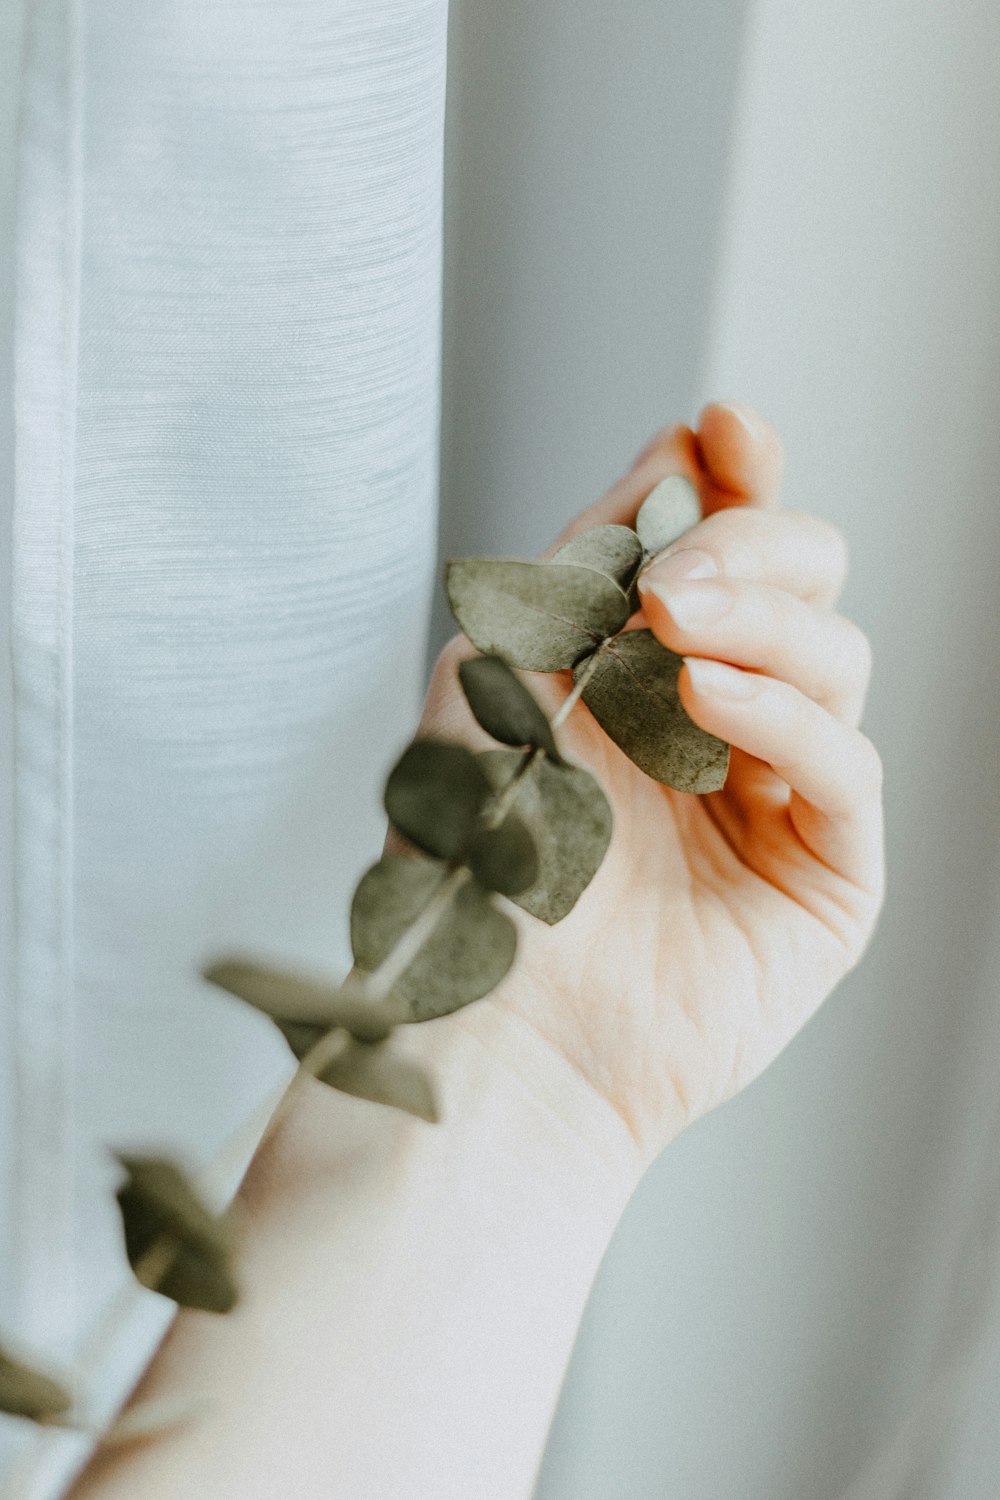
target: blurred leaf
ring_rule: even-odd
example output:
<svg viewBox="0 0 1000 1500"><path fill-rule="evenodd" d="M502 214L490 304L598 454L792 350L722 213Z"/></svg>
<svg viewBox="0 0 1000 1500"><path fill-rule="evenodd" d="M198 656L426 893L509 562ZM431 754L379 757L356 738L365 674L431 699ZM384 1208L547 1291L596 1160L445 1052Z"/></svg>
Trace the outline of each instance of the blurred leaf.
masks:
<svg viewBox="0 0 1000 1500"><path fill-rule="evenodd" d="M580 532L558 549L548 563L558 565L575 564L594 569L609 576L627 593L643 557L643 544L631 528L615 524L604 524Z"/></svg>
<svg viewBox="0 0 1000 1500"><path fill-rule="evenodd" d="M416 1061L405 1056L392 1042L366 1043L347 1037L343 1048L318 1075L321 1082L348 1094L399 1109L433 1123L439 1119L432 1083L425 1069Z"/></svg>
<svg viewBox="0 0 1000 1500"><path fill-rule="evenodd" d="M342 1024L356 1035L367 1040L378 1040L388 1034L389 1026L370 1006L352 997L350 978L341 986L327 985L306 977L271 968L255 962L232 957L222 959L202 970L205 978L280 1023L307 1023L323 1030Z"/></svg>
<svg viewBox="0 0 1000 1500"><path fill-rule="evenodd" d="M538 748L553 759L560 759L548 718L529 690L501 657L485 656L462 661L458 669L462 687L474 716L483 729L495 739L505 744Z"/></svg>
<svg viewBox="0 0 1000 1500"><path fill-rule="evenodd" d="M58 1382L0 1349L0 1412L39 1421L65 1413L73 1405L70 1393Z"/></svg>
<svg viewBox="0 0 1000 1500"><path fill-rule="evenodd" d="M192 1184L174 1162L159 1156L118 1156L128 1176L117 1192L129 1262L141 1283L182 1305L225 1314L235 1305L238 1296L231 1270L231 1230L228 1216L215 1217L205 1208ZM175 1251L163 1276L152 1275L142 1263L148 1252L163 1240Z"/></svg>
<svg viewBox="0 0 1000 1500"><path fill-rule="evenodd" d="M513 922L473 880L460 886L421 951L396 983L384 1006L392 1021L420 1021L447 1014L488 993L501 981L513 961L517 935ZM356 964L361 971L372 972L429 903L446 875L443 867L418 858L386 855L366 873L355 892L351 913L351 939Z"/></svg>
<svg viewBox="0 0 1000 1500"><path fill-rule="evenodd" d="M647 554L654 554L663 550L701 520L702 514L700 499L694 486L684 476L673 474L664 479L653 489L640 508L636 521L636 530Z"/></svg>
<svg viewBox="0 0 1000 1500"><path fill-rule="evenodd" d="M682 706L676 689L682 658L661 645L647 629L620 634L602 653L581 696L591 712L607 733L638 767L656 780L682 791L704 793L723 787L728 769L729 744L697 726Z"/></svg>
<svg viewBox="0 0 1000 1500"><path fill-rule="evenodd" d="M389 775L384 798L386 811L395 828L417 847L438 858L449 860L459 857L466 848L490 789L473 752L463 745L432 739L418 739L409 745Z"/></svg>
<svg viewBox="0 0 1000 1500"><path fill-rule="evenodd" d="M624 593L612 579L593 569L571 565L553 567L545 563L473 558L450 562L447 572L447 590L452 612L466 635L481 652L502 656L512 667L547 672L568 669L626 623L630 610Z"/></svg>
<svg viewBox="0 0 1000 1500"><path fill-rule="evenodd" d="M534 840L529 828L515 814L508 814L503 823L495 829L483 829L476 835L467 852L467 862L480 885L511 898L533 884L538 874L539 863Z"/></svg>
<svg viewBox="0 0 1000 1500"><path fill-rule="evenodd" d="M535 761L519 787L516 809L532 831L539 860L538 876L532 886L512 898L526 911L552 925L568 914L599 868L610 842L613 821L611 806L596 779L582 767L544 761ZM516 752L501 750L484 752L479 756L490 780L496 787L507 783L521 761Z"/></svg>

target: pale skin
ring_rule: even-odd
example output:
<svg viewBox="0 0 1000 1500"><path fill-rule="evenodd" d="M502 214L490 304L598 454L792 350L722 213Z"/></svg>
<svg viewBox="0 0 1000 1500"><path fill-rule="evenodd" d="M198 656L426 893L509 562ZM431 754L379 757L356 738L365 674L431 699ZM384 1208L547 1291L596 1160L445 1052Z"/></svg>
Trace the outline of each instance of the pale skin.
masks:
<svg viewBox="0 0 1000 1500"><path fill-rule="evenodd" d="M570 916L552 929L516 913L522 935L515 968L497 992L454 1016L406 1030L404 1042L436 1072L444 1101L445 1120L435 1127L307 1083L252 1163L243 1186L242 1303L229 1317L181 1313L134 1399L190 1392L206 1399L205 1411L177 1431L94 1462L72 1492L76 1500L132 1496L357 1500L528 1500L592 1276L643 1170L680 1131L758 1077L864 953L884 897L881 760L859 727L872 659L863 632L834 610L848 568L844 539L823 520L777 508L783 454L775 430L748 406L708 405L695 430L673 425L655 436L626 476L571 527L633 520L639 503L663 475L682 471L698 485L706 518L644 572L641 622L686 659L679 691L693 719L734 746L726 787L702 798L665 789L634 768L578 704L560 734L564 754L592 769L614 805L615 834L604 864ZM483 744L454 683L456 661L471 649L460 637L439 659L422 727ZM528 679L553 713L570 689L568 675Z"/></svg>

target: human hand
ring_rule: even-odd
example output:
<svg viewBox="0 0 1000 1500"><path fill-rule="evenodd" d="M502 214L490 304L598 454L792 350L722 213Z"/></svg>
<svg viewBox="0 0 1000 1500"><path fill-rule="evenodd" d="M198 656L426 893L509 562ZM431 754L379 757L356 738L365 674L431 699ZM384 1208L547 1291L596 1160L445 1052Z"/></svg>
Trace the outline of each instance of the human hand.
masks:
<svg viewBox="0 0 1000 1500"><path fill-rule="evenodd" d="M696 432L677 425L658 433L626 476L558 539L603 522L632 523L642 498L668 473L684 473L698 488L705 518L647 568L639 584L643 611L633 619L687 659L678 684L684 706L698 724L732 744L730 771L722 790L699 796L664 787L637 769L578 702L560 733L561 750L596 774L614 808L615 834L600 870L569 916L551 929L517 911L521 937L516 967L496 992L446 1023L474 1027L480 1006L527 1022L627 1124L645 1162L690 1123L746 1086L765 1069L862 955L874 927L884 894L881 762L859 726L871 663L868 641L856 626L833 611L847 570L846 544L834 527L806 513L777 510L782 448L772 426L748 407L715 403L702 412ZM456 666L473 648L458 636L437 661L421 728L485 744L457 686ZM572 687L570 674L525 674L535 695L553 713Z"/></svg>

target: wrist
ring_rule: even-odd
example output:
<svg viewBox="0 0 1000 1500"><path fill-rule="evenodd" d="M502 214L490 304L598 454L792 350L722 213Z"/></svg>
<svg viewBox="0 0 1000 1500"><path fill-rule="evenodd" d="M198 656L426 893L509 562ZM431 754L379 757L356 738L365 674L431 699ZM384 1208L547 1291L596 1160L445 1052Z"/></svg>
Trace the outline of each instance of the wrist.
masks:
<svg viewBox="0 0 1000 1500"><path fill-rule="evenodd" d="M566 1193L568 1210L575 1202L595 1225L605 1224L609 1238L646 1165L623 1118L524 1017L488 999L437 1021L397 1028L393 1044L424 1064L433 1081L441 1115L433 1126L389 1107L346 1096L308 1078L299 1079L278 1124L253 1159L241 1192L256 1219L271 1200L283 1216L297 1203L339 1194L347 1176L361 1188L363 1177L402 1194L428 1180L443 1191L448 1181L480 1180L482 1192L491 1190L483 1163L489 1158L493 1172L502 1161L506 1177L518 1177L527 1192Z"/></svg>

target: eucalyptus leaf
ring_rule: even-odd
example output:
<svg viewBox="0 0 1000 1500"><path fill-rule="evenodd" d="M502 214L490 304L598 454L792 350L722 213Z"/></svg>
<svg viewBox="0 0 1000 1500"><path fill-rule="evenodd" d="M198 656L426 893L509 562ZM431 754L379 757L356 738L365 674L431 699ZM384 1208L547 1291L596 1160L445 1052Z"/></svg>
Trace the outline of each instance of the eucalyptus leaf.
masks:
<svg viewBox="0 0 1000 1500"><path fill-rule="evenodd" d="M118 1157L128 1176L116 1194L123 1222L126 1251L130 1264L141 1283L182 1305L225 1314L235 1305L238 1295L230 1264L232 1235L228 1216L212 1216L179 1166L164 1157L122 1155ZM172 1253L164 1273L144 1262L156 1260L154 1248L164 1242Z"/></svg>
<svg viewBox="0 0 1000 1500"><path fill-rule="evenodd" d="M447 572L447 591L452 612L466 635L481 652L502 656L513 667L548 672L569 669L608 636L620 630L630 615L625 593L613 579L589 567L475 558L450 562Z"/></svg>
<svg viewBox="0 0 1000 1500"><path fill-rule="evenodd" d="M516 930L510 918L496 907L491 897L471 879L459 887L420 952L396 982L384 1006L391 1021L422 1021L452 1012L491 991L512 965L516 946ZM351 941L357 967L367 973L375 969L428 905L445 877L443 867L422 859L398 855L386 855L366 873L355 892L351 913Z"/></svg>
<svg viewBox="0 0 1000 1500"><path fill-rule="evenodd" d="M638 512L635 527L646 553L650 555L660 552L701 520L702 512L699 496L693 484L682 475L674 474L663 479L649 494Z"/></svg>
<svg viewBox="0 0 1000 1500"><path fill-rule="evenodd" d="M433 1087L427 1072L419 1063L403 1054L392 1042L366 1043L347 1036L343 1047L318 1076L321 1082L356 1097L391 1106L433 1123L439 1118Z"/></svg>
<svg viewBox="0 0 1000 1500"><path fill-rule="evenodd" d="M560 759L548 718L529 690L506 662L498 656L485 656L464 660L458 668L461 685L472 712L480 726L495 739L505 744L538 748L553 759Z"/></svg>
<svg viewBox="0 0 1000 1500"><path fill-rule="evenodd" d="M467 851L466 860L479 884L490 890L512 897L534 884L538 874L539 862L534 839L527 825L513 814L508 814L502 824L494 829L483 829L476 836ZM519 765L522 758L517 756Z"/></svg>
<svg viewBox="0 0 1000 1500"><path fill-rule="evenodd" d="M575 564L594 569L610 576L627 594L643 557L643 545L635 531L628 527L616 524L603 524L578 533L560 548L548 561L556 565Z"/></svg>
<svg viewBox="0 0 1000 1500"><path fill-rule="evenodd" d="M344 1025L355 1035L370 1040L377 1040L388 1034L389 1027L373 1008L353 997L350 979L339 987L239 958L223 958L203 970L204 977L279 1023L308 1023L323 1031L335 1025Z"/></svg>
<svg viewBox="0 0 1000 1500"><path fill-rule="evenodd" d="M596 779L582 767L539 760L533 764L519 786L516 808L533 834L539 860L538 876L532 886L511 898L532 915L552 925L570 912L598 869L610 843L613 819L610 804ZM483 752L479 758L495 788L507 784L521 761L516 751L500 750Z"/></svg>
<svg viewBox="0 0 1000 1500"><path fill-rule="evenodd" d="M40 1421L61 1415L69 1410L72 1404L72 1396L62 1385L47 1375L24 1363L0 1348L0 1412Z"/></svg>
<svg viewBox="0 0 1000 1500"><path fill-rule="evenodd" d="M663 647L647 629L622 633L601 652L581 697L608 735L641 770L658 781L681 791L703 793L720 789L725 783L729 760L729 744L696 725L681 704L676 685L683 658Z"/></svg>
<svg viewBox="0 0 1000 1500"><path fill-rule="evenodd" d="M480 813L490 793L490 789L473 752L463 745L434 739L417 739L409 745L389 775L384 798L386 812L394 827L417 847L440 859L452 860L463 853L477 824Z"/></svg>

